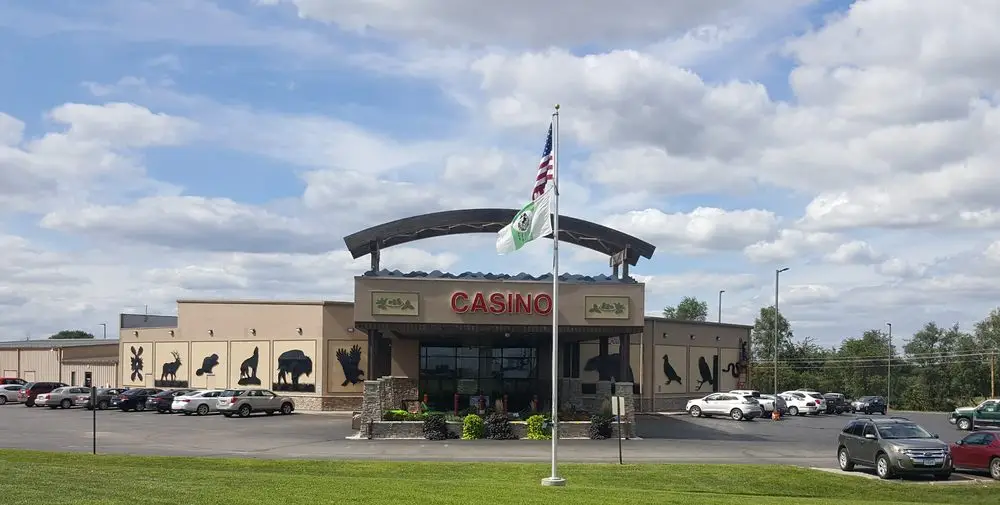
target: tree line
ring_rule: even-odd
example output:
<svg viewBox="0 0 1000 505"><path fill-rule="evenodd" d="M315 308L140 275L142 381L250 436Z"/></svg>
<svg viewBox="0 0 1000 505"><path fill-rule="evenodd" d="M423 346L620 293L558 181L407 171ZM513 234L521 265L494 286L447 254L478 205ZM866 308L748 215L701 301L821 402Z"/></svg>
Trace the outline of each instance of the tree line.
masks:
<svg viewBox="0 0 1000 505"><path fill-rule="evenodd" d="M995 309L966 332L957 324L946 326L927 321L914 335L893 334L891 349L888 331L881 328L865 330L860 336L846 338L839 345L824 347L809 337L796 338L788 321L779 311L777 315L777 382L779 391L807 388L827 392L839 392L854 398L867 395L889 396L891 409L947 411L959 406L967 406L994 395L1000 348L1000 309ZM775 309L773 305L760 309L751 334L750 387L766 392L774 391L775 363ZM664 317L683 320L706 321L708 303L686 296L677 306L665 308Z"/></svg>

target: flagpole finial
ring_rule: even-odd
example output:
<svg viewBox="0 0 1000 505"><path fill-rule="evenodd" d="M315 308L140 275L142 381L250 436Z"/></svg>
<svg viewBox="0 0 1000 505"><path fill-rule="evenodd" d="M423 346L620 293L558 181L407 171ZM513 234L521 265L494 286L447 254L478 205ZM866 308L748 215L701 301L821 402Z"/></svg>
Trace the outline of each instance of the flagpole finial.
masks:
<svg viewBox="0 0 1000 505"><path fill-rule="evenodd" d="M560 108L560 104L556 103L554 107L557 112Z"/></svg>

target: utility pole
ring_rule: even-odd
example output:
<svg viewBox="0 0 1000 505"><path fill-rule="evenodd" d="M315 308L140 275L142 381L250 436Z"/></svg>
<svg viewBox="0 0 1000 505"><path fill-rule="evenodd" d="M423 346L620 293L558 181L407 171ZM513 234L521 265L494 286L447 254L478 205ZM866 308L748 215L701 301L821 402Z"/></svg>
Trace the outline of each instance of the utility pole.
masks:
<svg viewBox="0 0 1000 505"><path fill-rule="evenodd" d="M774 326L773 330L774 336L774 348L773 352L774 356L774 394L777 400L778 390L778 357L779 351L778 347L779 325L779 277L780 273L787 271L790 267L784 267L775 271L775 290L774 309L775 313L774 318Z"/></svg>
<svg viewBox="0 0 1000 505"><path fill-rule="evenodd" d="M996 351L991 352L991 363L990 370L991 380L990 386L991 390L990 397L995 398L996 397L995 390L995 381L996 355Z"/></svg>

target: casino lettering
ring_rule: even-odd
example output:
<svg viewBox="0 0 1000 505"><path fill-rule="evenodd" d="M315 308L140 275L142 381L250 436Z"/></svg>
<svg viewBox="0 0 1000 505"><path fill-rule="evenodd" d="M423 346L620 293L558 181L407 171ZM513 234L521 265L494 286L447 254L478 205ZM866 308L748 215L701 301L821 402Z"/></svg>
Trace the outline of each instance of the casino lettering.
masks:
<svg viewBox="0 0 1000 505"><path fill-rule="evenodd" d="M546 293L526 294L511 292L491 292L493 293L456 291L451 295L451 307L454 312L459 313L521 314L550 315L552 308L552 296Z"/></svg>

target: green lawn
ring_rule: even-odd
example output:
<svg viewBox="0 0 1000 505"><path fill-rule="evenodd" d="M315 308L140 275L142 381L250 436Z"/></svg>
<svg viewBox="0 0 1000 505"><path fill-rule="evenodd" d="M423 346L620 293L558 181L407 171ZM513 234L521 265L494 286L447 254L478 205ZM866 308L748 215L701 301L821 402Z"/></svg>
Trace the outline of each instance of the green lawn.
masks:
<svg viewBox="0 0 1000 505"><path fill-rule="evenodd" d="M664 465L563 465L563 474L568 480L567 488L542 488L538 481L548 473L548 465L522 464L418 463L227 459L115 456L0 450L0 503L5 505L112 504L144 505L263 504L411 505L492 503L524 505L531 504L697 504L856 504L920 503L977 505L1000 504L1000 485L986 484L929 485L925 483L884 482L782 466Z"/></svg>

